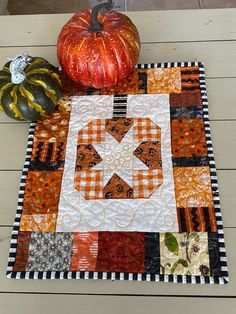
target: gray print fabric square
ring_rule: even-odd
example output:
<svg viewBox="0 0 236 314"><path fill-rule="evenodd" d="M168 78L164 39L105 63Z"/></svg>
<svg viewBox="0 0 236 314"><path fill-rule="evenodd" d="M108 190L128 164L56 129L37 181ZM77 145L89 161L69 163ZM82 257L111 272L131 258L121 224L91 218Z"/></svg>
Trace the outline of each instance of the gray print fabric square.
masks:
<svg viewBox="0 0 236 314"><path fill-rule="evenodd" d="M34 232L31 236L31 240L29 248L29 255L28 262L26 267L26 271L68 271L70 267L73 245L73 233L46 233Z"/></svg>

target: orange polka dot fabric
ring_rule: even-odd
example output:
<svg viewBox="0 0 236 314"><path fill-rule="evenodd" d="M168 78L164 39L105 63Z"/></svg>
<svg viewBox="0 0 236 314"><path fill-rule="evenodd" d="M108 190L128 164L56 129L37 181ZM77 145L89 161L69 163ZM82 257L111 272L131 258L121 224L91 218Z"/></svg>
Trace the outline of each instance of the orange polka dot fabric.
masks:
<svg viewBox="0 0 236 314"><path fill-rule="evenodd" d="M206 139L205 128L203 120L199 119L174 119L171 121L172 139L172 155L175 157L186 157L203 156L207 156L207 146Z"/></svg>
<svg viewBox="0 0 236 314"><path fill-rule="evenodd" d="M204 69L202 63L194 62L175 62L171 63L138 64L130 75L116 86L102 89L95 89L82 86L70 80L65 73L61 73L63 95L58 103L58 109L30 125L26 158L21 180L17 210L12 236L7 272L8 278L27 279L98 279L164 281L184 283L228 283L228 276L226 254L215 165L210 131ZM98 95L104 98L105 110L98 119L93 111L87 119L90 98ZM101 222L96 215L110 223L109 216L102 205L102 201L106 202L106 207L113 203L112 212L116 214L115 224L121 229L100 229ZM146 229L136 230L134 222L140 210L156 228L153 232ZM73 110L80 112L82 125L75 135L73 132ZM153 208L152 197L157 190L163 191L158 195L161 208ZM87 222L94 229L83 231L75 231L76 226ZM67 162L73 171L74 178L67 178ZM65 194L61 193L63 189L72 183L74 189ZM60 211L60 207L71 205L63 216ZM80 201L69 202L71 195L76 195ZM75 145L70 145L69 136L76 137ZM113 161L117 163L117 173L112 172ZM173 199L174 215L168 215ZM84 207L89 208L88 215L81 213ZM112 101L113 113L109 111L109 101ZM157 115L161 126L153 122ZM167 164L171 175L167 176L165 171ZM74 99L78 99L78 108L73 105ZM130 205L131 201L136 203L134 211ZM155 102L159 103L159 111L154 108ZM140 224L144 227L146 222L140 218ZM63 229L63 233L58 226L59 219ZM171 228L174 224L171 219L175 219L176 228ZM123 142L127 143L124 155ZM129 223L125 222L124 217L129 217ZM161 212L167 212L167 216L161 216ZM77 216L70 215L75 209ZM81 99L85 102L79 109ZM101 145L108 140L110 145ZM75 163L71 157L76 154ZM92 202L93 206L85 207ZM172 179L173 190L170 183Z"/></svg>

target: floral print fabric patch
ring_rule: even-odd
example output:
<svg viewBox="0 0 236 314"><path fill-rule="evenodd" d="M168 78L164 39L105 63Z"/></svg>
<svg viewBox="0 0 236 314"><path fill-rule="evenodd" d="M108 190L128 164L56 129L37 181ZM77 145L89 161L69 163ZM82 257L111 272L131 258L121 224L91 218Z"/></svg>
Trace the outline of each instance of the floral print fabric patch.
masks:
<svg viewBox="0 0 236 314"><path fill-rule="evenodd" d="M209 124L208 107L203 64L195 62L151 64L137 65L132 74L115 87L97 90L76 85L61 73L64 93L55 112L30 125L26 160L22 175L16 218L13 229L7 274L8 278L27 279L94 279L139 280L187 283L228 283L227 264L215 166Z"/></svg>

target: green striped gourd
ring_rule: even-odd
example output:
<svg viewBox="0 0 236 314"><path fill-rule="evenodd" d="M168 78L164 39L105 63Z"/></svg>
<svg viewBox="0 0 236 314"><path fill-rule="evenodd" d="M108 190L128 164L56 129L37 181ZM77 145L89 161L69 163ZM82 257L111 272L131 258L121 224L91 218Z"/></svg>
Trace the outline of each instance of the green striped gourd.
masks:
<svg viewBox="0 0 236 314"><path fill-rule="evenodd" d="M11 118L18 120L23 120L34 121L53 111L57 105L57 102L61 95L61 82L56 68L47 62L44 58L38 57L31 57L26 54L19 56L5 64L3 68L0 72L0 109L6 113ZM15 65L15 70L12 63L15 59L17 63L21 62L21 67ZM23 78L19 80L14 80L14 71L19 76ZM22 66L22 60L25 61Z"/></svg>

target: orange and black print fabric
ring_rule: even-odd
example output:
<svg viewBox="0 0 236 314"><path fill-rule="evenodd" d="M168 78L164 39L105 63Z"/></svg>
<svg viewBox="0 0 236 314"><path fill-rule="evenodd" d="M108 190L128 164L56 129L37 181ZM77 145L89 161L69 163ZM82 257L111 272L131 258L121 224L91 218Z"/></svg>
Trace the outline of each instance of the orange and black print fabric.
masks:
<svg viewBox="0 0 236 314"><path fill-rule="evenodd" d="M137 65L131 75L115 87L97 90L77 85L61 74L64 92L55 112L30 125L26 159L22 175L16 216L13 229L7 274L8 278L27 279L98 279L164 281L183 283L228 283L227 263L215 165L210 132L206 89L203 64L195 62L148 64Z"/></svg>

